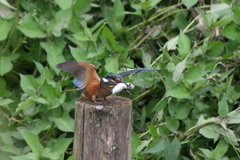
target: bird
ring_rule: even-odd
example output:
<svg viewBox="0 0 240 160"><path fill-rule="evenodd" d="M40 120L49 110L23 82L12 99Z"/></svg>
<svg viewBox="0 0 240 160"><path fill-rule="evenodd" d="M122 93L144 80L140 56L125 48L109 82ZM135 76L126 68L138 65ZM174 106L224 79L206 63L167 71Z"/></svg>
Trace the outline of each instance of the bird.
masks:
<svg viewBox="0 0 240 160"><path fill-rule="evenodd" d="M125 82L123 78L132 74L141 73L139 72L157 71L159 71L155 69L145 68L140 68L122 72L120 73L113 73L111 72L102 77L99 76L94 65L84 61L71 61L67 62L63 62L56 65L56 68L71 73L74 77L73 84L80 89L84 98L92 100L92 101L97 104L101 104L104 102L99 102L95 101L99 98L103 98L106 102L108 102L106 98L109 95L118 93L124 90L130 94L131 93L127 91L134 89L135 86L133 84Z"/></svg>

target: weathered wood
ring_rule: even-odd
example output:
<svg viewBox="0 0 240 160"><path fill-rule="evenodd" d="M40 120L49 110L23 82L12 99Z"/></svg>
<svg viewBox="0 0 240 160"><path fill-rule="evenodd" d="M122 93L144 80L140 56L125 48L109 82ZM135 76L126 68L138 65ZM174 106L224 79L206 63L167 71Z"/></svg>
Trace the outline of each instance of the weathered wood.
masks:
<svg viewBox="0 0 240 160"><path fill-rule="evenodd" d="M93 103L92 101L81 98L76 101L75 118L74 146L74 160L131 160L131 142L132 120L132 101L127 98L116 96L111 96L106 98L110 103L104 103L100 105Z"/></svg>

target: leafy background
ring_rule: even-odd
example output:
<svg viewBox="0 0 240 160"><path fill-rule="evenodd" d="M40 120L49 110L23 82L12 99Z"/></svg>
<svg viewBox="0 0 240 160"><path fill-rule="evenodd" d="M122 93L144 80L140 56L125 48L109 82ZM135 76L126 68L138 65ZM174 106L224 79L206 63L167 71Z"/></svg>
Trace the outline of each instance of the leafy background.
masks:
<svg viewBox="0 0 240 160"><path fill-rule="evenodd" d="M96 65L99 75L103 76L108 72L117 72L133 68L146 67L162 70L156 73L142 73L126 78L125 81L130 82L137 86L132 96L123 93L119 94L133 99L133 114L134 118L132 138L132 159L141 160L152 160L163 159L170 160L181 159L185 160L196 159L207 159L236 160L240 158L239 142L240 120L239 102L240 94L239 76L240 14L240 2L236 0L215 0L209 1L181 0L117 0L113 1L95 0L54 0L20 0L13 1L0 0L0 115L0 159L9 160L33 160L40 159L59 160L64 159L71 160L73 151L74 111L74 103L80 94L71 84L72 76L55 68L55 64L66 61L86 61Z"/></svg>

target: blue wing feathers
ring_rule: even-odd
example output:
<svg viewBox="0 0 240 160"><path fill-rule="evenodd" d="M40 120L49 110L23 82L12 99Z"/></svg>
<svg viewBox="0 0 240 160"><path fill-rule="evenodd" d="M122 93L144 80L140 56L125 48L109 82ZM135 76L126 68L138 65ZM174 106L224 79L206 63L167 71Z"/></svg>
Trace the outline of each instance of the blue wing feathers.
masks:
<svg viewBox="0 0 240 160"><path fill-rule="evenodd" d="M72 82L77 88L78 86L76 80L73 80Z"/></svg>
<svg viewBox="0 0 240 160"><path fill-rule="evenodd" d="M77 83L75 79L71 82L75 85L75 86L79 88ZM84 89L78 89L82 92L84 92Z"/></svg>
<svg viewBox="0 0 240 160"><path fill-rule="evenodd" d="M139 69L135 69L123 72L119 73L118 74L123 77L123 78L132 74L134 74L142 72L155 71L159 71L157 69L143 68L137 68Z"/></svg>

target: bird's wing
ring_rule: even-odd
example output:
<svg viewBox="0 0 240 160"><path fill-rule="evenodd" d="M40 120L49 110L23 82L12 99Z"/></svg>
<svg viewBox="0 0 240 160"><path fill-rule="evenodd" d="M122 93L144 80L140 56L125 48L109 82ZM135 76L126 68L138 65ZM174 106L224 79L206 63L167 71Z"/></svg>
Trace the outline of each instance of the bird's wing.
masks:
<svg viewBox="0 0 240 160"><path fill-rule="evenodd" d="M57 64L56 67L57 68L64 71L72 73L77 84L80 89L84 89L84 87L92 83L100 83L100 79L96 71L96 70L95 66L89 63L81 61L77 62L78 61L73 61L71 62L65 62Z"/></svg>
<svg viewBox="0 0 240 160"><path fill-rule="evenodd" d="M137 68L139 69L135 69L127 71L125 71L117 74L119 74L122 78L123 76L123 78L132 74L134 74L142 72L155 71L159 71L155 69L143 68Z"/></svg>

